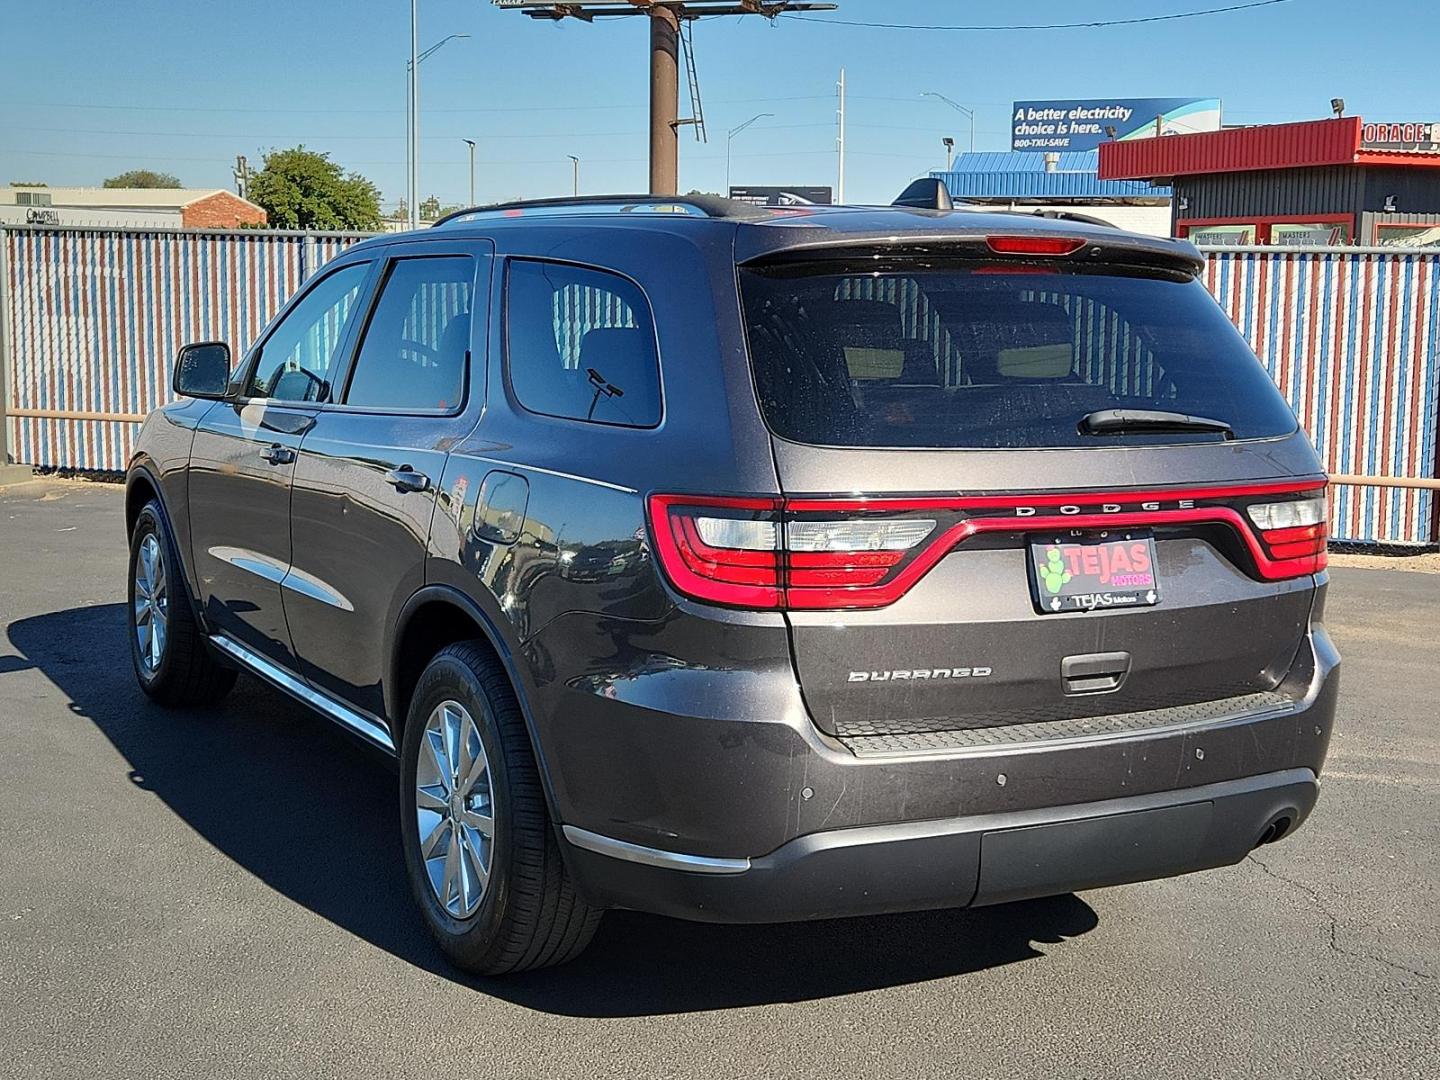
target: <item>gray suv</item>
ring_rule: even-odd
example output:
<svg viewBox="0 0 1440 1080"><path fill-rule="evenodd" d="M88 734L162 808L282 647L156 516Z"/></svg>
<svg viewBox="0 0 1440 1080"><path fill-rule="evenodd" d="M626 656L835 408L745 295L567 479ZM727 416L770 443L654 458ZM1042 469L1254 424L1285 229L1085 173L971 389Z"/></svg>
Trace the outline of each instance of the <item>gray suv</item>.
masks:
<svg viewBox="0 0 1440 1080"><path fill-rule="evenodd" d="M562 962L584 949L604 908L622 907L700 920L762 922L997 903L1225 866L1297 829L1313 806L1334 716L1338 657L1325 631L1326 479L1290 409L1201 283L1195 248L1082 222L928 207L761 209L717 200L617 197L467 210L426 231L358 243L309 280L235 364L226 343L186 345L175 364L176 401L147 419L127 474L131 647L140 687L168 706L214 702L249 671L399 760L399 826L415 898L428 928L456 965L491 975Z"/></svg>

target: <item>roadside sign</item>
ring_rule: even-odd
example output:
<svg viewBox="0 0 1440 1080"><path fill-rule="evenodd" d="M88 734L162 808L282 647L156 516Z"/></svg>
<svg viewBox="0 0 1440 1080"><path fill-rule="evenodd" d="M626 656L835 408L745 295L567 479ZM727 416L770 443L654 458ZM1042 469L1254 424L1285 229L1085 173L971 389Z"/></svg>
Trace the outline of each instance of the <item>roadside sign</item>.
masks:
<svg viewBox="0 0 1440 1080"><path fill-rule="evenodd" d="M1108 99L1015 101L1012 110L1012 151L1081 151L1094 149L1109 139L1124 139L1219 130L1221 123L1221 101L1217 98L1150 98L1146 99Z"/></svg>

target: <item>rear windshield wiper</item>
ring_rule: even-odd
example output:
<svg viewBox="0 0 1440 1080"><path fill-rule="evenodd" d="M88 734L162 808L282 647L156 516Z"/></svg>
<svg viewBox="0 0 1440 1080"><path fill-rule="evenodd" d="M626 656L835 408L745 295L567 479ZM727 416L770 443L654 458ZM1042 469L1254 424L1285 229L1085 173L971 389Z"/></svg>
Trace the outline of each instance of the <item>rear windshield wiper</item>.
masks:
<svg viewBox="0 0 1440 1080"><path fill-rule="evenodd" d="M1226 439L1234 439L1234 431L1226 421L1162 410L1146 410L1117 408L1094 411L1083 417L1078 426L1080 433L1089 435L1122 434L1129 432L1213 432L1223 434Z"/></svg>

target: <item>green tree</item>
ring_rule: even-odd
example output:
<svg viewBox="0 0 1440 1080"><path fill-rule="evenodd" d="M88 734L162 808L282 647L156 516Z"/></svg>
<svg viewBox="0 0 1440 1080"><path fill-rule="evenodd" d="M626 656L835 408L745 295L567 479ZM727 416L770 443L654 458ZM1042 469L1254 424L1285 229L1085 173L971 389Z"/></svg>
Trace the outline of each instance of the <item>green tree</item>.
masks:
<svg viewBox="0 0 1440 1080"><path fill-rule="evenodd" d="M41 182L15 181L11 181L9 186L20 188L44 188L49 186L45 183Z"/></svg>
<svg viewBox="0 0 1440 1080"><path fill-rule="evenodd" d="M267 211L269 226L273 228L299 228L377 230L381 221L378 187L355 171L347 174L327 155L298 146L292 149L272 151L265 155L263 168L251 178L247 197Z"/></svg>
<svg viewBox="0 0 1440 1080"><path fill-rule="evenodd" d="M419 209L421 220L430 221L435 221L451 213L464 208L458 205L446 205L441 203L437 196L432 195L421 201ZM403 218L404 201L402 200L401 205Z"/></svg>
<svg viewBox="0 0 1440 1080"><path fill-rule="evenodd" d="M104 180L103 187L108 189L123 188L175 189L182 187L179 178L171 174L158 172L147 169L133 169Z"/></svg>

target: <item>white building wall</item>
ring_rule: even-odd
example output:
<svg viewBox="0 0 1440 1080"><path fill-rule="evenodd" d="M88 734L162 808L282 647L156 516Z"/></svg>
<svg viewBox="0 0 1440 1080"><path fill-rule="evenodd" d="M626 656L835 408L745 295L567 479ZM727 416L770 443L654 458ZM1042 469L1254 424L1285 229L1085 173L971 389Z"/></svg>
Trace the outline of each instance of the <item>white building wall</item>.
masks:
<svg viewBox="0 0 1440 1080"><path fill-rule="evenodd" d="M139 210L83 207L0 205L0 224L24 224L29 223L64 226L94 226L118 228L180 228L182 224L181 210Z"/></svg>
<svg viewBox="0 0 1440 1080"><path fill-rule="evenodd" d="M1127 205L1105 204L1086 205L1068 204L1061 206L1051 203L1035 203L1017 202L1006 206L1022 212L1044 209L1068 210L1103 220L1128 231L1165 238L1171 236L1171 208L1169 204L1159 205Z"/></svg>

